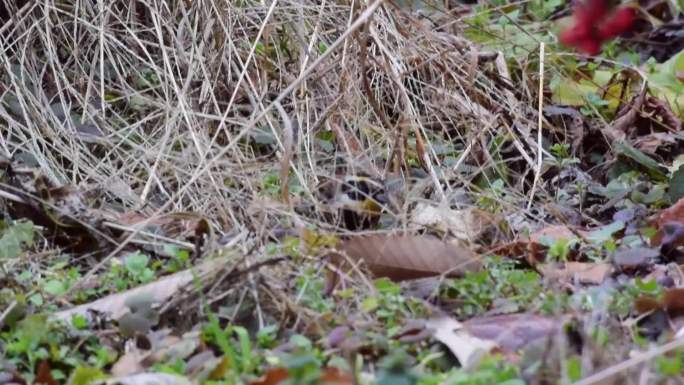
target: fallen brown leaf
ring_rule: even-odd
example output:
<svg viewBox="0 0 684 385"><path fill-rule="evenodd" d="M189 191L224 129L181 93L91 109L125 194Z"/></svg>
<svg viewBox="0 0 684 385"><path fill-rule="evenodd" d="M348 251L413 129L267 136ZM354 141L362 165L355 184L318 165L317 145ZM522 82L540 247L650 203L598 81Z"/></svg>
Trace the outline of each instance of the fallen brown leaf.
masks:
<svg viewBox="0 0 684 385"><path fill-rule="evenodd" d="M495 247L489 251L489 253L508 256L513 258L518 257L524 257L530 265L534 265L544 262L546 254L545 251L548 244L556 242L560 240L568 240L586 237L589 233L585 230L574 228L564 225L551 225L533 232L528 236L524 236L513 242Z"/></svg>
<svg viewBox="0 0 684 385"><path fill-rule="evenodd" d="M321 385L349 385L354 384L354 380L350 374L337 368L333 367L326 367L323 371L319 380Z"/></svg>
<svg viewBox="0 0 684 385"><path fill-rule="evenodd" d="M485 232L495 226L495 219L493 215L477 208L469 208L458 210L436 206L424 203L418 203L412 213L411 222L418 225L431 228L443 233L448 233L461 240L468 242L477 242Z"/></svg>
<svg viewBox="0 0 684 385"><path fill-rule="evenodd" d="M565 263L543 264L537 267L545 278L572 284L572 283L577 282L581 284L592 284L597 285L603 283L605 279L609 276L612 270L612 266L607 263L568 262Z"/></svg>
<svg viewBox="0 0 684 385"><path fill-rule="evenodd" d="M684 223L684 198L678 200L675 204L668 208L661 211L656 220L655 223L657 230L656 234L651 239L651 246L661 246L665 235L664 228L666 224L673 223Z"/></svg>
<svg viewBox="0 0 684 385"><path fill-rule="evenodd" d="M289 376L287 369L277 367L279 368L274 368L268 369L264 375L259 380L251 382L249 385L277 385L281 382L287 379Z"/></svg>
<svg viewBox="0 0 684 385"><path fill-rule="evenodd" d="M337 249L340 253L335 252L331 256L333 261L343 266L347 260L345 255L355 262L363 262L373 275L397 281L446 274L453 276L459 276L468 271L478 271L481 267L481 261L479 256L469 249L448 243L432 237L424 236L374 235L370 236L353 236L341 242Z"/></svg>
<svg viewBox="0 0 684 385"><path fill-rule="evenodd" d="M351 374L334 367L324 367L317 383L321 385L350 385L355 384ZM256 381L249 383L249 385L278 385L283 383L290 377L286 368L275 367L268 370L263 377Z"/></svg>
<svg viewBox="0 0 684 385"><path fill-rule="evenodd" d="M668 288L663 291L662 299L658 299L651 296L641 296L635 300L635 309L640 313L644 313L658 309L662 309L666 311L671 315L684 313L684 288Z"/></svg>
<svg viewBox="0 0 684 385"><path fill-rule="evenodd" d="M221 266L229 261L223 258L211 260L193 269L185 270L162 278L157 281L123 292L114 294L89 303L77 306L73 308L61 311L53 314L54 318L68 321L75 315L87 316L89 310L94 310L110 314L113 319L118 319L125 315L129 310L126 304L131 298L143 296L147 296L152 299L154 303L163 303L176 294L179 289L192 282L194 278L208 274L213 274L220 270Z"/></svg>
<svg viewBox="0 0 684 385"><path fill-rule="evenodd" d="M559 330L562 326L564 321L560 319L531 314L511 314L474 318L464 322L464 328L472 336L493 341L503 350L509 352L514 352L535 340L551 336Z"/></svg>
<svg viewBox="0 0 684 385"><path fill-rule="evenodd" d="M680 246L684 245L684 222L668 222L663 227L663 236L661 244L661 251L664 256L669 256L674 250Z"/></svg>
<svg viewBox="0 0 684 385"><path fill-rule="evenodd" d="M558 118L563 125L567 126L572 138L572 148L573 152L581 155L582 150L581 145L585 137L584 130L585 125L583 116L577 109L569 107L562 107L553 105L544 108L543 111L545 115Z"/></svg>
<svg viewBox="0 0 684 385"><path fill-rule="evenodd" d="M142 373L145 369L145 367L142 363L148 356L150 352L134 348L123 355L112 365L111 372L112 376L117 377L121 377L133 375L138 373Z"/></svg>
<svg viewBox="0 0 684 385"><path fill-rule="evenodd" d="M628 272L632 272L650 265L655 261L653 260L661 254L658 250L646 248L638 247L622 250L618 250L613 258L615 265L623 271Z"/></svg>
<svg viewBox="0 0 684 385"><path fill-rule="evenodd" d="M52 375L51 370L51 366L47 360L42 360L38 365L37 371L36 373L35 384L46 385L57 385L58 383Z"/></svg>
<svg viewBox="0 0 684 385"><path fill-rule="evenodd" d="M164 373L154 372L152 373L140 373L128 376L111 378L104 381L104 384L111 385L146 385L150 384L161 385L192 385L191 381L184 377L179 375Z"/></svg>
<svg viewBox="0 0 684 385"><path fill-rule="evenodd" d="M603 131L610 141L625 141L627 134L627 132L637 119L639 110L642 108L645 100L647 87L643 87L639 95L636 95L631 102L627 104L623 110L618 112L618 116L610 126L606 127Z"/></svg>
<svg viewBox="0 0 684 385"><path fill-rule="evenodd" d="M467 368L475 366L484 355L498 346L491 339L475 336L466 329L462 323L450 317L441 317L433 319L427 321L426 326L433 331L433 337L448 347L463 367Z"/></svg>

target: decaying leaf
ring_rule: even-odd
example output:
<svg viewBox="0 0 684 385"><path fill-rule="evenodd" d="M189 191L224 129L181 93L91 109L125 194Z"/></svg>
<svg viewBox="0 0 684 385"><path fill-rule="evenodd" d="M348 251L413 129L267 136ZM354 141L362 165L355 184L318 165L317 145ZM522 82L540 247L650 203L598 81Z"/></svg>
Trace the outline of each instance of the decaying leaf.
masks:
<svg viewBox="0 0 684 385"><path fill-rule="evenodd" d="M523 236L514 242L496 247L490 252L502 255L506 255L510 257L524 257L528 263L535 265L545 260L547 248L557 242L568 241L587 237L590 233L584 230L563 225L550 225L534 232L527 236Z"/></svg>
<svg viewBox="0 0 684 385"><path fill-rule="evenodd" d="M636 248L622 249L617 251L613 259L616 266L624 272L632 272L650 265L654 262L654 259L660 255L660 251L647 248L637 247Z"/></svg>
<svg viewBox="0 0 684 385"><path fill-rule="evenodd" d="M655 226L657 230L656 234L651 239L651 246L661 246L663 242L663 238L665 237L665 227L667 224L678 223L684 224L684 197L670 207L660 212L655 222Z"/></svg>
<svg viewBox="0 0 684 385"><path fill-rule="evenodd" d="M132 297L148 296L156 303L163 303L173 296L182 288L193 281L196 276L200 276L217 272L223 264L228 263L226 259L222 258L208 261L194 269L185 270L166 277L162 278L157 281L123 292L114 294L100 299L93 302L55 313L53 317L57 319L68 321L75 315L87 316L89 310L95 310L99 312L110 314L112 318L118 319L125 315L129 310L127 305Z"/></svg>
<svg viewBox="0 0 684 385"><path fill-rule="evenodd" d="M289 375L287 369L279 367L272 368L267 370L263 377L256 381L251 382L249 385L277 385L281 382L287 379Z"/></svg>
<svg viewBox="0 0 684 385"><path fill-rule="evenodd" d="M465 329L463 324L452 318L448 317L441 317L433 319L427 321L426 326L433 331L433 337L448 347L451 352L455 355L463 367L467 368L476 366L481 358L497 346L493 341L474 336Z"/></svg>
<svg viewBox="0 0 684 385"><path fill-rule="evenodd" d="M192 385L191 381L184 377L173 374L163 373L140 373L128 376L111 378L105 381L104 384L111 385L148 385L152 384L159 385Z"/></svg>
<svg viewBox="0 0 684 385"><path fill-rule="evenodd" d="M621 142L625 140L627 130L628 132L629 127L633 125L644 102L646 94L647 88L643 87L639 95L635 95L633 100L622 109L622 111L618 112L618 116L610 126L606 127L603 131L611 141L617 141Z"/></svg>
<svg viewBox="0 0 684 385"><path fill-rule="evenodd" d="M480 257L472 251L464 247L451 244L429 236L375 235L370 236L353 236L341 242L338 246L337 251L331 254L332 261L343 266L349 260L356 262L363 262L368 269L377 277L386 277L396 281L445 274L452 276L459 276L468 271L476 271L481 268Z"/></svg>
<svg viewBox="0 0 684 385"><path fill-rule="evenodd" d="M4 190L15 198L7 204L7 210L12 218L27 218L36 225L46 228L52 240L66 251L78 253L89 252L99 252L109 245L115 243L108 232L99 225L104 220L104 213L92 208L85 193L69 185L57 186L44 175L37 171L20 172L14 169L11 163L6 163L2 172L2 181L6 186Z"/></svg>
<svg viewBox="0 0 684 385"><path fill-rule="evenodd" d="M319 380L321 385L351 385L355 383L352 377L352 375L338 368L334 367L326 367L323 371Z"/></svg>
<svg viewBox="0 0 684 385"><path fill-rule="evenodd" d="M551 280L569 283L571 284L575 282L582 284L592 284L597 285L603 283L605 279L609 276L612 270L612 266L607 263L568 262L562 263L543 264L537 267L544 277Z"/></svg>
<svg viewBox="0 0 684 385"><path fill-rule="evenodd" d="M355 383L351 374L334 367L324 367L322 370L319 378L317 384L324 385L351 385ZM251 382L249 385L276 385L283 384L290 378L287 369L279 367L269 369L263 377L256 381Z"/></svg>
<svg viewBox="0 0 684 385"><path fill-rule="evenodd" d="M640 313L644 313L660 309L667 311L670 315L684 313L684 288L668 288L663 291L662 297L660 299L650 296L641 296L635 300L635 309Z"/></svg>
<svg viewBox="0 0 684 385"><path fill-rule="evenodd" d="M561 124L566 125L572 138L572 149L574 153L581 154L581 145L584 138L584 127L585 125L583 116L577 109L569 107L552 106L544 107L543 113L550 117L557 117Z"/></svg>
<svg viewBox="0 0 684 385"><path fill-rule="evenodd" d="M628 143L626 142L619 141L614 144L614 150L616 154L632 161L643 168L653 179L660 181L664 181L667 179L666 174L666 169L655 160L642 152Z"/></svg>
<svg viewBox="0 0 684 385"><path fill-rule="evenodd" d="M460 240L468 242L477 242L484 233L495 225L495 219L491 214L477 208L469 208L460 210L456 210L445 207L439 207L425 203L418 203L412 213L411 222L415 224L433 229L445 234L447 233Z"/></svg>
<svg viewBox="0 0 684 385"><path fill-rule="evenodd" d="M43 385L57 385L58 383L52 375L51 370L51 365L47 360L43 360L39 362L36 374L35 383Z"/></svg>
<svg viewBox="0 0 684 385"><path fill-rule="evenodd" d="M553 336L562 327L564 320L532 314L519 313L475 318L470 319L464 323L463 327L469 334L475 337L495 342L503 351L514 352L532 342L541 338Z"/></svg>
<svg viewBox="0 0 684 385"><path fill-rule="evenodd" d="M684 198L684 165L679 165L677 169L673 171L669 181L669 189L668 194L670 198L674 201Z"/></svg>
<svg viewBox="0 0 684 385"><path fill-rule="evenodd" d="M581 237L587 237L588 232L578 229L572 229L565 225L552 225L543 228L530 234L529 239L531 242L539 244L547 244L562 240L569 240Z"/></svg>
<svg viewBox="0 0 684 385"><path fill-rule="evenodd" d="M680 246L684 245L684 223L678 222L669 222L664 225L662 230L664 235L661 244L661 251L664 256L669 256Z"/></svg>
<svg viewBox="0 0 684 385"><path fill-rule="evenodd" d="M134 348L122 355L114 364L111 369L112 376L117 377L123 377L141 373L145 370L145 366L142 363L149 353L140 349Z"/></svg>

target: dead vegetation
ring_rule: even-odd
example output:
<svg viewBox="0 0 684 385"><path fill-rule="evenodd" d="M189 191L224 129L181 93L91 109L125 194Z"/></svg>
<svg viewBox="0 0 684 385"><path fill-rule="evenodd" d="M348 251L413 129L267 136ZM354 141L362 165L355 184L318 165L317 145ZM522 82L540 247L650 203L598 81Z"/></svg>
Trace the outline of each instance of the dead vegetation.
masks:
<svg viewBox="0 0 684 385"><path fill-rule="evenodd" d="M182 344L192 346L179 359L189 362L184 374L196 382L276 384L288 375L249 355L291 354L302 347L284 337L299 334L326 341L325 361L319 368L321 384L368 383L360 371L384 377L376 362L392 351L393 342L422 341L422 330L435 329L434 338L447 346L463 367L475 367L494 345L510 361L521 363L519 374L534 383L553 383L552 378L576 379L585 385L613 377L613 365L628 357L622 341L611 356L594 339L594 327L624 340L630 326L600 316L601 311L619 314L620 322L636 314L606 304L546 309L583 285L621 287L625 270L629 277L663 277L682 240L684 216L671 210L671 221L655 220L658 236L652 245L640 231L649 215L677 200L676 156L682 152L681 113L647 82L646 74L635 66L617 69L597 90L599 101L576 106L551 82L592 76L570 73L553 50L541 59L537 40L530 49L510 35L490 36L497 44L476 44L467 32L478 28L467 5L440 4L415 10L400 1L29 1L0 26L0 145L4 153L1 197L6 219L28 218L38 228L32 250L1 266L0 279L7 298L0 325L8 327L26 289L56 280L69 283L42 298L44 303L28 302L29 315L34 309L68 320L75 315L102 317L102 323L91 327L102 345L112 346L115 361L98 368L121 379L167 361L154 352ZM335 194L352 184L368 196L374 182L384 189L363 221L349 221ZM16 363L3 368L0 354L0 375L10 373L16 382L27 371L51 384L45 372L57 368L70 375L56 360L40 360L48 369ZM242 326L252 337L269 325L278 325L278 345L246 352ZM643 299L648 305L640 319L669 310L658 300ZM221 344L219 328L241 343L240 354ZM649 261L622 254L626 247L649 247ZM619 181L616 164L629 165L642 173ZM471 283L507 280L470 296ZM410 360L384 364L409 378ZM338 354L351 366L339 373L327 360ZM395 294L393 284L372 277L413 280ZM71 277L53 269L56 263L74 268ZM431 320L420 327L407 325L411 317ZM492 254L511 258L509 262L483 260ZM545 28L529 24L534 41ZM138 339L134 351L123 348L126 339ZM37 272L33 281L19 277L21 272ZM131 255L144 266L132 272ZM649 291L639 286L629 301ZM579 366L580 378L566 368Z"/></svg>

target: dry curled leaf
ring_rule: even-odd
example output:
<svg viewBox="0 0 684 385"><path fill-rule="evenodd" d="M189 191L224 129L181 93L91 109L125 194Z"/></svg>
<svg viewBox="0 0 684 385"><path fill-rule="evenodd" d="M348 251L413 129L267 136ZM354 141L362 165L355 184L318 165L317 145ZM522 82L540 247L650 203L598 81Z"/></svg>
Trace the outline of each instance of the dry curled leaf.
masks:
<svg viewBox="0 0 684 385"><path fill-rule="evenodd" d="M324 367L322 370L317 383L321 385L350 385L355 383L351 375L351 374L334 367ZM268 370L263 377L256 381L251 382L249 385L274 385L285 384L289 377L288 371L284 368L276 367Z"/></svg>
<svg viewBox="0 0 684 385"><path fill-rule="evenodd" d="M624 141L627 135L626 133L636 120L638 116L638 112L642 107L644 103L646 95L646 86L641 91L639 95L634 96L633 100L628 104L625 107L622 111L618 112L618 117L613 121L611 125L606 127L603 131L610 141Z"/></svg>
<svg viewBox="0 0 684 385"><path fill-rule="evenodd" d="M190 385L193 383L185 377L173 374L154 372L152 373L139 373L132 375L121 377L116 377L106 380L103 384L112 385L146 385L150 384L161 385Z"/></svg>
<svg viewBox="0 0 684 385"><path fill-rule="evenodd" d="M660 251L652 249L639 247L634 247L636 248L623 249L616 251L613 260L616 266L623 272L633 272L647 267L653 264L654 260L660 255Z"/></svg>
<svg viewBox="0 0 684 385"><path fill-rule="evenodd" d="M337 249L340 253L336 252L331 255L333 261L339 264L344 264L348 259L344 256L355 262L363 262L368 269L377 277L385 277L396 281L446 274L458 277L467 271L475 271L480 269L481 263L479 256L469 249L448 243L432 237L424 236L373 235L371 236L353 236L341 242Z"/></svg>
<svg viewBox="0 0 684 385"><path fill-rule="evenodd" d="M465 329L463 324L449 317L441 317L428 320L426 326L433 331L433 337L448 347L463 367L467 368L475 366L485 354L498 346L491 339L485 339L472 335L469 331Z"/></svg>
<svg viewBox="0 0 684 385"><path fill-rule="evenodd" d="M566 126L572 138L572 149L574 153L581 154L581 146L582 142L585 137L585 132L584 127L585 125L583 116L577 109L569 107L562 107L554 105L543 108L544 115L551 117L561 125Z"/></svg>
<svg viewBox="0 0 684 385"><path fill-rule="evenodd" d="M114 319L118 319L124 315L129 311L127 304L129 300L143 295L153 299L154 303L163 303L167 301L186 285L190 283L198 276L211 275L221 270L221 266L227 263L225 259L215 259L204 263L193 269L184 270L162 278L156 281L122 292L110 295L89 303L81 305L52 314L54 318L68 321L75 315L87 316L90 310L109 313Z"/></svg>
<svg viewBox="0 0 684 385"><path fill-rule="evenodd" d="M537 268L542 274L547 279L571 284L575 282L582 284L593 284L597 285L603 283L605 279L609 276L612 270L612 266L607 263L566 262L559 264L543 264Z"/></svg>
<svg viewBox="0 0 684 385"><path fill-rule="evenodd" d="M655 222L655 226L658 231L651 239L651 246L662 246L665 235L665 226L675 223L684 224L684 197L670 207L660 212Z"/></svg>
<svg viewBox="0 0 684 385"><path fill-rule="evenodd" d="M495 247L489 252L501 255L506 255L510 257L524 257L530 265L535 265L545 260L546 254L545 250L550 245L562 240L568 240L584 238L590 233L586 231L564 225L550 225L534 232L527 236L523 236L519 239L515 241Z"/></svg>
<svg viewBox="0 0 684 385"><path fill-rule="evenodd" d="M276 385L280 383L288 378L288 373L287 369L283 368L270 368L259 380L251 382L249 385Z"/></svg>
<svg viewBox="0 0 684 385"><path fill-rule="evenodd" d="M493 228L495 224L495 218L491 214L477 208L470 208L459 210L455 210L448 208L434 206L426 203L418 203L412 213L411 222L416 224L434 229L442 233L448 233L461 240L469 242L477 242L487 230Z"/></svg>
<svg viewBox="0 0 684 385"><path fill-rule="evenodd" d="M92 203L86 193L70 185L57 186L48 177L37 171L19 172L12 163L7 163L1 175L1 181L9 191L4 191L13 195L13 200L8 203L5 209L12 218L25 218L30 220L36 225L46 228L55 243L62 247L64 251L77 253L90 252L99 252L114 242L106 229L101 229L100 225L104 218L104 213L91 207Z"/></svg>
<svg viewBox="0 0 684 385"><path fill-rule="evenodd" d="M564 320L532 314L518 313L520 314L512 314L473 318L464 323L464 329L472 336L496 342L496 343L502 351L514 352L524 347L528 344L536 340L552 336L562 327Z"/></svg>
<svg viewBox="0 0 684 385"><path fill-rule="evenodd" d="M684 312L684 288L668 288L663 291L662 298L658 299L651 296L641 296L635 300L635 308L639 314L660 309L667 311L671 315L677 314L680 315Z"/></svg>

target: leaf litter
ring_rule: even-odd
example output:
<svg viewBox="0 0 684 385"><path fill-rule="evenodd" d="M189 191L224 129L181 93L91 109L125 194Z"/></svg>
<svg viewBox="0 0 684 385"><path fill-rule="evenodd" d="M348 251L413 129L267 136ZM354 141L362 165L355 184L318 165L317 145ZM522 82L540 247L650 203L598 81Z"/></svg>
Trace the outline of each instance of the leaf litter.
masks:
<svg viewBox="0 0 684 385"><path fill-rule="evenodd" d="M239 2L217 7L180 2L165 6L143 3L106 8L105 30L79 28L101 11L72 5L20 6L21 18L1 18L5 60L0 81L1 174L0 297L0 383L336 384L529 383L675 383L681 379L682 355L668 347L682 337L684 229L682 190L682 59L675 4L655 0L639 9L590 0L575 5L572 21L559 40L581 53L565 53L552 36L558 12L573 13L569 4L542 4L440 8L421 2L375 2L361 7L304 1L283 7ZM28 33L33 18L55 20L54 31ZM537 76L539 42L546 42L545 79ZM344 185L327 198L318 197L324 183ZM643 58L628 58L623 46L633 46ZM668 46L647 43L672 39ZM20 54L15 47L36 47Z"/></svg>

